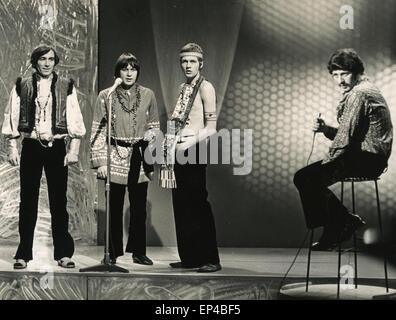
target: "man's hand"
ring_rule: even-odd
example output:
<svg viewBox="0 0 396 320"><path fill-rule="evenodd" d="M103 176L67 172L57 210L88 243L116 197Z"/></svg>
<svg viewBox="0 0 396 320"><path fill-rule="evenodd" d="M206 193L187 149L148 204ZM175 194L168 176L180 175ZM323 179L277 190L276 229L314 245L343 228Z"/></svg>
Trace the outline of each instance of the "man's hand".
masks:
<svg viewBox="0 0 396 320"><path fill-rule="evenodd" d="M319 118L316 118L314 121L312 129L315 132L319 132L326 133L328 131L328 127L323 119Z"/></svg>
<svg viewBox="0 0 396 320"><path fill-rule="evenodd" d="M13 166L18 166L20 163L20 158L19 154L17 150L13 150L8 153L8 159L9 163Z"/></svg>
<svg viewBox="0 0 396 320"><path fill-rule="evenodd" d="M100 179L106 179L107 177L107 166L102 166L98 168L97 174L97 178Z"/></svg>
<svg viewBox="0 0 396 320"><path fill-rule="evenodd" d="M73 153L67 153L64 159L64 166L66 166L70 164L73 164L78 162L78 155Z"/></svg>
<svg viewBox="0 0 396 320"><path fill-rule="evenodd" d="M150 129L146 131L145 131L143 140L146 141L148 141L150 143L152 142L158 133L158 129Z"/></svg>

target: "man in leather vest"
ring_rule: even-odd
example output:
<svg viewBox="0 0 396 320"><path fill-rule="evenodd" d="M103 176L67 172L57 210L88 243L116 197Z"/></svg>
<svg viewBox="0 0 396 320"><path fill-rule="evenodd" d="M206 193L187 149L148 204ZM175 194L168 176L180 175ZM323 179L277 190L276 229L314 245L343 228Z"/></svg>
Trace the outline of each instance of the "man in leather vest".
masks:
<svg viewBox="0 0 396 320"><path fill-rule="evenodd" d="M67 200L66 195L67 189L68 169L67 165L77 163L80 141L86 132L76 93L73 80L63 80L54 72L54 68L59 62L59 58L54 49L46 45L40 45L31 53L31 63L36 72L25 78L18 78L9 98L5 111L2 132L6 137L8 142L8 159L12 166L20 165L20 195L19 226L20 242L15 257L16 261L14 265L14 269L25 269L29 261L33 259L32 251L35 225L36 225L40 183L43 167L46 175L50 208L52 233L54 248L54 258L62 268L73 268L75 265L71 258L74 252L74 242L68 231L68 223L69 217L66 208ZM21 157L18 152L17 140L23 136ZM65 140L66 136L70 138L69 148L66 153Z"/></svg>

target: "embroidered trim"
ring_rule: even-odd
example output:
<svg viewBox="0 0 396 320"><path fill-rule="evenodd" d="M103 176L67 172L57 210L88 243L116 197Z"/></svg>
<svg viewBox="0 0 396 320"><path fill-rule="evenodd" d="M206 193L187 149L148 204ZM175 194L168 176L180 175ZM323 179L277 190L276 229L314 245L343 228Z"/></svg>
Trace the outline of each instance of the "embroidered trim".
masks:
<svg viewBox="0 0 396 320"><path fill-rule="evenodd" d="M206 121L215 121L217 120L217 116L216 113L212 112L204 112L204 117Z"/></svg>
<svg viewBox="0 0 396 320"><path fill-rule="evenodd" d="M163 149L164 163L161 167L160 171L159 180L161 187L166 188L175 188L177 187L175 178L174 167L178 134L185 126L192 108L193 104L204 78L201 75L196 82L190 85L186 83L183 86L171 118L172 123L170 124L174 126L174 131L167 133L163 142Z"/></svg>
<svg viewBox="0 0 396 320"><path fill-rule="evenodd" d="M180 94L174 111L171 118L171 121L174 121L176 126L175 128L177 133L185 127L188 118L190 113L196 96L201 85L204 80L204 76L200 76L196 82L190 85L186 83L183 86Z"/></svg>

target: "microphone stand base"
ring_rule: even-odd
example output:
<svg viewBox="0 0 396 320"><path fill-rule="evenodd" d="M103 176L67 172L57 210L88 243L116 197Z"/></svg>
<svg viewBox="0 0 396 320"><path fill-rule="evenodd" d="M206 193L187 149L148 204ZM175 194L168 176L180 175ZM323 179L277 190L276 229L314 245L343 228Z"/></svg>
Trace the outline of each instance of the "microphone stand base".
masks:
<svg viewBox="0 0 396 320"><path fill-rule="evenodd" d="M100 264L89 267L79 269L79 272L114 272L125 273L129 273L129 270L126 269L113 264L107 263L104 263Z"/></svg>

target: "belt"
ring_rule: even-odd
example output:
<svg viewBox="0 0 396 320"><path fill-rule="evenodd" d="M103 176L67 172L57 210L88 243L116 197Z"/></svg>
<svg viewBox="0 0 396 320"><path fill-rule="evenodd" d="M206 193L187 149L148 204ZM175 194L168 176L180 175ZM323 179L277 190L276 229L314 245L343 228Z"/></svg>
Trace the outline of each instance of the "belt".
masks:
<svg viewBox="0 0 396 320"><path fill-rule="evenodd" d="M122 147L132 147L133 145L134 144L130 142L126 142L122 140L118 140L113 138L111 138L111 145L116 145Z"/></svg>
<svg viewBox="0 0 396 320"><path fill-rule="evenodd" d="M50 141L46 140L38 139L36 138L24 137L24 140L30 141L34 142L32 141L38 142L41 146L51 148L54 144L59 143L64 141L64 139L63 138L59 139L55 139Z"/></svg>

